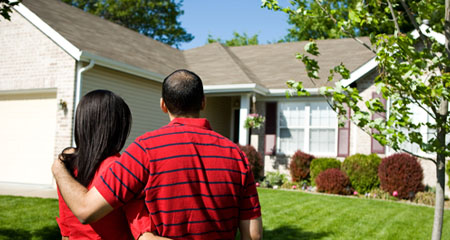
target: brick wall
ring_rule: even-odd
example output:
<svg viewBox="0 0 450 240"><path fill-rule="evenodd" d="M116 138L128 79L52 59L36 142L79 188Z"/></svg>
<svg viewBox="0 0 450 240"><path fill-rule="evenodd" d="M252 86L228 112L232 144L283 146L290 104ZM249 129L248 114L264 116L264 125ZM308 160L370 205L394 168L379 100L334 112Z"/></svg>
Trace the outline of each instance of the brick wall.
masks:
<svg viewBox="0 0 450 240"><path fill-rule="evenodd" d="M18 13L14 11L10 21L2 20L0 22L0 92L20 90L29 91L52 88L56 89L56 97L57 102L64 101L67 105L67 111L62 110L58 105L56 117L55 158L64 147L71 145L74 91L74 87L76 66L76 61L56 44Z"/></svg>

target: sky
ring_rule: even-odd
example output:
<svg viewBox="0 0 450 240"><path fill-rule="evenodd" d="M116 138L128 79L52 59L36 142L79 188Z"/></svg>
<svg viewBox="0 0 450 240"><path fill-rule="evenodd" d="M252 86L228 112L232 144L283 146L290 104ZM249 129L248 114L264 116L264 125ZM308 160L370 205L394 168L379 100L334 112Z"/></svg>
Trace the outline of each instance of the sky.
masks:
<svg viewBox="0 0 450 240"><path fill-rule="evenodd" d="M179 17L182 27L189 33L193 34L195 38L190 42L181 44L180 49L185 50L205 45L207 42L208 34L210 34L215 38L220 38L223 40L231 39L234 31L243 34L244 32L251 36L258 34L259 44L267 44L268 41L272 42L281 39L288 33L287 14L280 12L274 12L261 7L261 0L184 0L182 8L185 14ZM281 6L287 6L287 0L279 0Z"/></svg>

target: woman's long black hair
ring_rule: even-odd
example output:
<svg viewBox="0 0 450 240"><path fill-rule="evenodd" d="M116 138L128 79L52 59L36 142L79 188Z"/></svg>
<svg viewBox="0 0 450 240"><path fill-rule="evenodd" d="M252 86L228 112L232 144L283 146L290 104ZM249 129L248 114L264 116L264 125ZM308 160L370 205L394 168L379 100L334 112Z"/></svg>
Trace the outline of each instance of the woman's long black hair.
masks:
<svg viewBox="0 0 450 240"><path fill-rule="evenodd" d="M124 145L130 131L132 119L130 110L128 106L122 98L110 91L106 90L94 90L85 95L80 101L76 110L75 123L75 141L76 145L75 152L71 154L64 153L60 154L66 167L75 178L79 182L86 188L92 180L101 162L107 158L120 152ZM73 174L76 169L77 174Z"/></svg>

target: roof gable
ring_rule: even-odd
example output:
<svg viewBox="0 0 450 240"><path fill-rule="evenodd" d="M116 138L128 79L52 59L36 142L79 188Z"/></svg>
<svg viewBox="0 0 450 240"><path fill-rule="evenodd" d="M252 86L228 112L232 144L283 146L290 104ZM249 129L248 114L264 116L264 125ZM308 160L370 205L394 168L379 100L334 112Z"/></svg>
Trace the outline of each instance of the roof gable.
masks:
<svg viewBox="0 0 450 240"><path fill-rule="evenodd" d="M186 68L182 52L167 45L97 16L87 13L77 8L57 0L23 0L23 4L30 10L77 48L92 54L111 59L151 71L162 75L166 75L179 68Z"/></svg>

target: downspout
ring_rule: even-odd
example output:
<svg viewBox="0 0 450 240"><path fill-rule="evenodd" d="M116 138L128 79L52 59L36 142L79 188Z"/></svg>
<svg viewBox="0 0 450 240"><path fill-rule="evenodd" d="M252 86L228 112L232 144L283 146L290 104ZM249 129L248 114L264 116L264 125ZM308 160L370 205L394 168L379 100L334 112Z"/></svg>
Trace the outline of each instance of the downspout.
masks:
<svg viewBox="0 0 450 240"><path fill-rule="evenodd" d="M80 61L77 62L77 69L76 82L75 93L74 110L73 114L74 118L73 117L72 132L72 146L75 147L75 121L76 109L80 100L81 96L82 84L82 74L86 71L94 67L95 63L95 61L94 60L90 60L89 64L85 67L81 67L82 65Z"/></svg>

